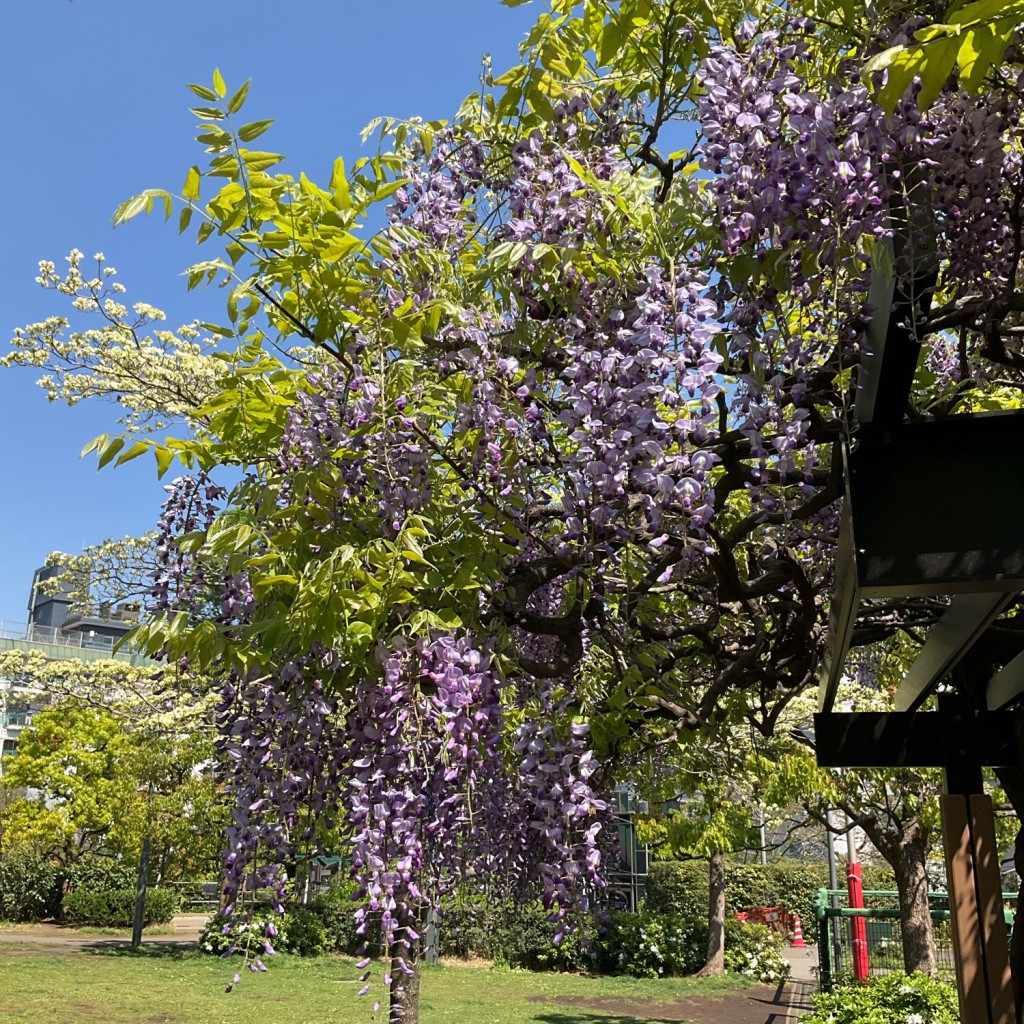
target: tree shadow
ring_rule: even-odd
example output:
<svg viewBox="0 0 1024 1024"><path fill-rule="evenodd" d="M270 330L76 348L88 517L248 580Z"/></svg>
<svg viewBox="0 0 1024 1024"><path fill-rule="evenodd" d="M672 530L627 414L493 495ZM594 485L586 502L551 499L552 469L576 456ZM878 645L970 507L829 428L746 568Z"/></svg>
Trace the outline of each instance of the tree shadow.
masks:
<svg viewBox="0 0 1024 1024"><path fill-rule="evenodd" d="M685 1024L685 1018L676 1017L670 1018L646 1017L639 1017L628 1015L601 1013L547 1013L536 1015L532 1020L546 1024L635 1024Z"/></svg>
<svg viewBox="0 0 1024 1024"><path fill-rule="evenodd" d="M791 1010L808 1012L814 1009L813 994L817 986L812 982L790 979L785 979L779 983L774 996L771 1000L751 994L749 997L752 1003L760 1003L766 1006L779 1006ZM769 1020L771 1024L771 1019L779 1015L773 1014Z"/></svg>
<svg viewBox="0 0 1024 1024"><path fill-rule="evenodd" d="M83 943L81 947L83 953L95 956L146 959L185 959L187 955L195 951L195 942L170 942L143 944L138 949L133 949L130 944L122 940L110 939Z"/></svg>

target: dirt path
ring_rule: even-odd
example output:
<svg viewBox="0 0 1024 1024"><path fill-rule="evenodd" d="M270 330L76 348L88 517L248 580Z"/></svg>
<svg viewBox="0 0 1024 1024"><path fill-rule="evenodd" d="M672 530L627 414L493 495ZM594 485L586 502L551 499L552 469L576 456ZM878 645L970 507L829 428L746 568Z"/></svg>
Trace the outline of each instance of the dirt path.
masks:
<svg viewBox="0 0 1024 1024"><path fill-rule="evenodd" d="M535 1019L544 1024L670 1024L790 1024L813 1008L812 996L816 988L813 948L786 950L791 967L791 977L777 987L761 986L743 992L731 993L722 997L669 1000L656 1002L616 998L567 997L556 1000L554 1005L566 1007L567 1012L550 1011L539 1013ZM532 997L531 1001L551 1003L550 997Z"/></svg>
<svg viewBox="0 0 1024 1024"><path fill-rule="evenodd" d="M655 1003L619 998L595 998L579 997L563 998L553 1001L557 1007L565 1007L567 1012L551 1011L538 1013L535 1019L546 1024L785 1024L796 1021L811 1008L806 982L788 981L776 988L765 986L712 999L684 999ZM531 1001L551 1003L550 997L531 997Z"/></svg>

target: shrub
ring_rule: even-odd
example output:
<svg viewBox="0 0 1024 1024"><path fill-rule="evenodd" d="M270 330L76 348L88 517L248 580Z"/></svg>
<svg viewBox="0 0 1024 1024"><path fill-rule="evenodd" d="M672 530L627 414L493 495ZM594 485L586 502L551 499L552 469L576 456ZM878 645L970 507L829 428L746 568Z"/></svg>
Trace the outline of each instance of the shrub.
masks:
<svg viewBox="0 0 1024 1024"><path fill-rule="evenodd" d="M726 924L725 949L724 953L725 967L728 972L755 978L768 984L780 981L789 976L790 966L783 953L783 941L781 935L764 925L744 923L735 918L728 918Z"/></svg>
<svg viewBox="0 0 1024 1024"><path fill-rule="evenodd" d="M207 920L196 944L200 952L219 956L226 955L233 944L233 953L260 956L274 952L292 953L301 956L320 956L330 949L326 930L319 914L309 907L295 907L282 916L275 913L258 913L248 922L232 921L225 934L225 920L219 915L213 915Z"/></svg>
<svg viewBox="0 0 1024 1024"><path fill-rule="evenodd" d="M439 919L440 956L465 958L475 954L491 959L501 966L534 970L588 971L593 969L593 958L586 943L595 929L587 928L570 933L558 944L553 943L557 925L547 920L548 913L538 901L498 906L466 900L445 910ZM365 941L372 951L380 947L380 927L371 921L364 936L357 934L353 915L359 904L351 899L357 887L353 883L341 880L316 898L309 908L323 924L327 949L356 956Z"/></svg>
<svg viewBox="0 0 1024 1024"><path fill-rule="evenodd" d="M548 920L549 913L538 900L479 911L472 927L483 935L483 947L474 951L491 959L499 966L532 970L577 971L593 970L593 958L587 944L593 938L593 929L586 924L570 933L558 944L553 941L560 926ZM441 944L444 949L445 918L441 920Z"/></svg>
<svg viewBox="0 0 1024 1024"><path fill-rule="evenodd" d="M64 897L63 910L69 920L85 924L107 927L127 927L133 923L136 897L135 888L96 888L80 883ZM144 925L169 922L179 908L179 897L177 892L168 888L151 887L147 889L144 914Z"/></svg>
<svg viewBox="0 0 1024 1024"><path fill-rule="evenodd" d="M803 1024L907 1024L957 1024L960 1020L955 987L918 973L910 976L893 973L867 983L841 987L830 993L819 993L814 997L815 1011L802 1019Z"/></svg>
<svg viewBox="0 0 1024 1024"><path fill-rule="evenodd" d="M597 941L597 967L603 973L624 973L639 977L655 977L690 974L700 969L707 960L707 923L697 918L641 910L637 912L618 911L611 915L604 933Z"/></svg>
<svg viewBox="0 0 1024 1024"><path fill-rule="evenodd" d="M91 854L74 863L69 876L70 888L74 889L80 885L93 889L135 890L137 884L138 866L118 859Z"/></svg>
<svg viewBox="0 0 1024 1024"><path fill-rule="evenodd" d="M474 905L470 903L466 903L445 909L439 924L439 954L444 957L465 958L475 955L489 955L484 952L494 944L492 933L497 915L494 908L488 905Z"/></svg>
<svg viewBox="0 0 1024 1024"><path fill-rule="evenodd" d="M347 879L340 879L332 883L330 888L316 897L308 907L323 923L326 947L329 951L343 953L352 956L359 954L364 943L372 949L380 946L380 929L372 921L368 924L365 934L357 934L354 914L361 904L353 899L358 887L355 882Z"/></svg>
<svg viewBox="0 0 1024 1024"><path fill-rule="evenodd" d="M786 860L766 864L744 864L730 865L727 869L727 904L730 911L739 912L760 906L771 907L781 906L800 917L805 931L813 934L815 915L814 906L819 889L829 885L828 863Z"/></svg>
<svg viewBox="0 0 1024 1024"><path fill-rule="evenodd" d="M709 901L709 878L707 861L656 861L650 865L646 888L645 907L653 912L672 914L689 918L702 919L707 918Z"/></svg>
<svg viewBox="0 0 1024 1024"><path fill-rule="evenodd" d="M209 918L200 934L197 945L200 952L221 956L226 954L233 944L237 953L249 952L259 956L267 952L266 944L273 942L279 945L279 936L281 920L277 915L259 914L247 922L234 921L227 927L223 918L216 914Z"/></svg>
<svg viewBox="0 0 1024 1024"><path fill-rule="evenodd" d="M726 875L727 910L731 913L762 906L770 907L781 906L800 916L806 937L813 939L814 905L819 889L828 885L828 871L826 863L786 860L767 864L728 864ZM665 861L652 863L648 877L645 907L652 911L701 918L707 917L709 897L707 861ZM882 882L886 877L879 871L875 871L871 880Z"/></svg>
<svg viewBox="0 0 1024 1024"><path fill-rule="evenodd" d="M320 956L328 950L327 934L322 919L311 908L297 907L286 913L278 942L279 949L302 956Z"/></svg>
<svg viewBox="0 0 1024 1024"><path fill-rule="evenodd" d="M65 878L64 873L48 859L28 848L14 848L5 851L0 861L0 919L19 921L33 921L58 916Z"/></svg>

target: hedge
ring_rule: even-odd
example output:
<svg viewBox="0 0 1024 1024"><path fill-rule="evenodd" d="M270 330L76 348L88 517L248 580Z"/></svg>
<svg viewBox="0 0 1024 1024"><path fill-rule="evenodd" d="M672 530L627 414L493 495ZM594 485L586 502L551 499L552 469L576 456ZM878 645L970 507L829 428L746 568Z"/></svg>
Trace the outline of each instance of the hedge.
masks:
<svg viewBox="0 0 1024 1024"><path fill-rule="evenodd" d="M828 862L784 860L766 864L729 864L726 873L726 893L727 909L731 913L761 906L769 907L782 906L799 915L804 926L805 935L813 935L814 905L818 890L829 885ZM654 912L707 918L709 897L708 866L706 860L653 862L650 866L644 907ZM865 888L895 890L895 885L891 870L883 866L865 865L863 871Z"/></svg>
<svg viewBox="0 0 1024 1024"><path fill-rule="evenodd" d="M134 917L136 894L135 888L109 888L78 884L64 899L63 905L64 913L69 920L80 923L106 927L127 927L133 923ZM146 892L144 925L167 923L178 910L180 901L179 894L171 888L149 887Z"/></svg>

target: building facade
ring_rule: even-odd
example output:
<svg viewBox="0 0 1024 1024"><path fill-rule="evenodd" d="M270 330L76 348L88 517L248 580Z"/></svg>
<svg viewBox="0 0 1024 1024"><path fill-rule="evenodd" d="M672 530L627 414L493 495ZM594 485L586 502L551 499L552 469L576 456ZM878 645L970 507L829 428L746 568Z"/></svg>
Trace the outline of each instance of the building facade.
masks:
<svg viewBox="0 0 1024 1024"><path fill-rule="evenodd" d="M56 567L43 567L34 573L28 605L28 622L22 623L0 622L0 651L42 652L50 660L76 660L85 662L111 658L144 665L146 659L130 652L116 650L116 646L138 619L138 605L102 606L95 615L76 612L68 595L61 592L49 594L39 585L59 573ZM33 714L47 703L47 695L26 678L11 678L0 675L0 774L4 757L15 754L20 733L31 724Z"/></svg>

